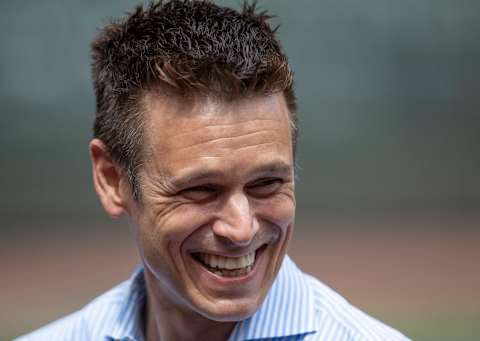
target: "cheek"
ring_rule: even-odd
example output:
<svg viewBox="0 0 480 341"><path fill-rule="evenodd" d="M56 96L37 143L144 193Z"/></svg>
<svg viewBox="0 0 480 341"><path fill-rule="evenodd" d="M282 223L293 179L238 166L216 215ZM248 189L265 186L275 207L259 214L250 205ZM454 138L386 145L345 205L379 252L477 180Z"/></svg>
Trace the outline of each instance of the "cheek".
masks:
<svg viewBox="0 0 480 341"><path fill-rule="evenodd" d="M154 210L150 210L148 215L146 210L135 227L138 243L139 251L145 264L160 282L167 287L173 289L182 287L184 283L183 278L186 271L182 253L182 245L189 236L202 226L208 222L208 216L204 211L190 205L179 205L174 209L164 210L161 215Z"/></svg>
<svg viewBox="0 0 480 341"><path fill-rule="evenodd" d="M149 214L145 214L143 220L138 228L138 232L142 246L151 253L156 253L157 255L165 255L167 253L172 257L178 257L180 252L182 243L194 232L209 221L209 211L193 205L185 204L178 204L165 207L161 210L151 209Z"/></svg>
<svg viewBox="0 0 480 341"><path fill-rule="evenodd" d="M284 230L293 223L295 215L295 199L293 195L279 193L274 197L267 200L260 200L255 203L257 216L262 220L266 220L280 227Z"/></svg>

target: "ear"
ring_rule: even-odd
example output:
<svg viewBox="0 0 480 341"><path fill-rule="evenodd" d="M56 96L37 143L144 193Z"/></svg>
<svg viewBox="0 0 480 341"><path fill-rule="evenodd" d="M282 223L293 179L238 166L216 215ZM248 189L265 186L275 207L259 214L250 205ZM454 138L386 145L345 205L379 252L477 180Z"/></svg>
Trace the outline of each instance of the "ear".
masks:
<svg viewBox="0 0 480 341"><path fill-rule="evenodd" d="M89 151L92 164L92 170L94 187L96 192L105 211L113 218L119 217L126 209L126 201L127 203L126 193L122 187L125 182L122 174L119 168L113 160L110 155L107 148L101 140L97 139L93 139L89 145Z"/></svg>

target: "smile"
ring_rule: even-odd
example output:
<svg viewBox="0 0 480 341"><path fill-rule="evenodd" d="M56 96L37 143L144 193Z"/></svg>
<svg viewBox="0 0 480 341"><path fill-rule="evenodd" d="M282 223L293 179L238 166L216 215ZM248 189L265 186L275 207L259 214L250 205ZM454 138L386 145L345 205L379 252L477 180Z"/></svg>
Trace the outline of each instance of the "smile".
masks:
<svg viewBox="0 0 480 341"><path fill-rule="evenodd" d="M251 272L255 262L257 250L241 257L229 257L206 253L195 253L191 256L200 263L205 268L210 272L223 277L239 277L247 275Z"/></svg>

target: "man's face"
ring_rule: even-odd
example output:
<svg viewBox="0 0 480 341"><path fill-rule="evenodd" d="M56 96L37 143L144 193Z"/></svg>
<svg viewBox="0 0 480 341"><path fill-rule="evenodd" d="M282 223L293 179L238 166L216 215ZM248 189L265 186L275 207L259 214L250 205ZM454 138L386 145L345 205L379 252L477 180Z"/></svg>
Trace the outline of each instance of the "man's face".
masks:
<svg viewBox="0 0 480 341"><path fill-rule="evenodd" d="M140 172L141 196L139 203L131 203L129 208L148 284L155 297L187 312L192 311L212 320L223 321L238 321L256 312L278 271L292 232L295 210L293 160L288 110L282 94L250 98L228 103L207 99L187 105L176 99L159 98L151 94L146 97L146 155Z"/></svg>

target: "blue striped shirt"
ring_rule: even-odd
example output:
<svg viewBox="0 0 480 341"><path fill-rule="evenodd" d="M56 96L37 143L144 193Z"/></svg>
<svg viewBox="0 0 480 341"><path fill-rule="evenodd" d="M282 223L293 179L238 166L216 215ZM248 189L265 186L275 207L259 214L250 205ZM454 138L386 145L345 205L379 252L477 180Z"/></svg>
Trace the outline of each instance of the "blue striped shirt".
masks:
<svg viewBox="0 0 480 341"><path fill-rule="evenodd" d="M247 319L237 323L228 341L258 340L258 339L290 341L298 340L311 341L408 341L405 336L355 308L339 295L316 279L300 271L289 257L286 256L278 275L261 306L254 315ZM130 279L97 298L82 309L23 337L19 337L16 341L54 340L59 341L143 341L141 310L145 300L146 291L143 275L143 268L138 268Z"/></svg>

